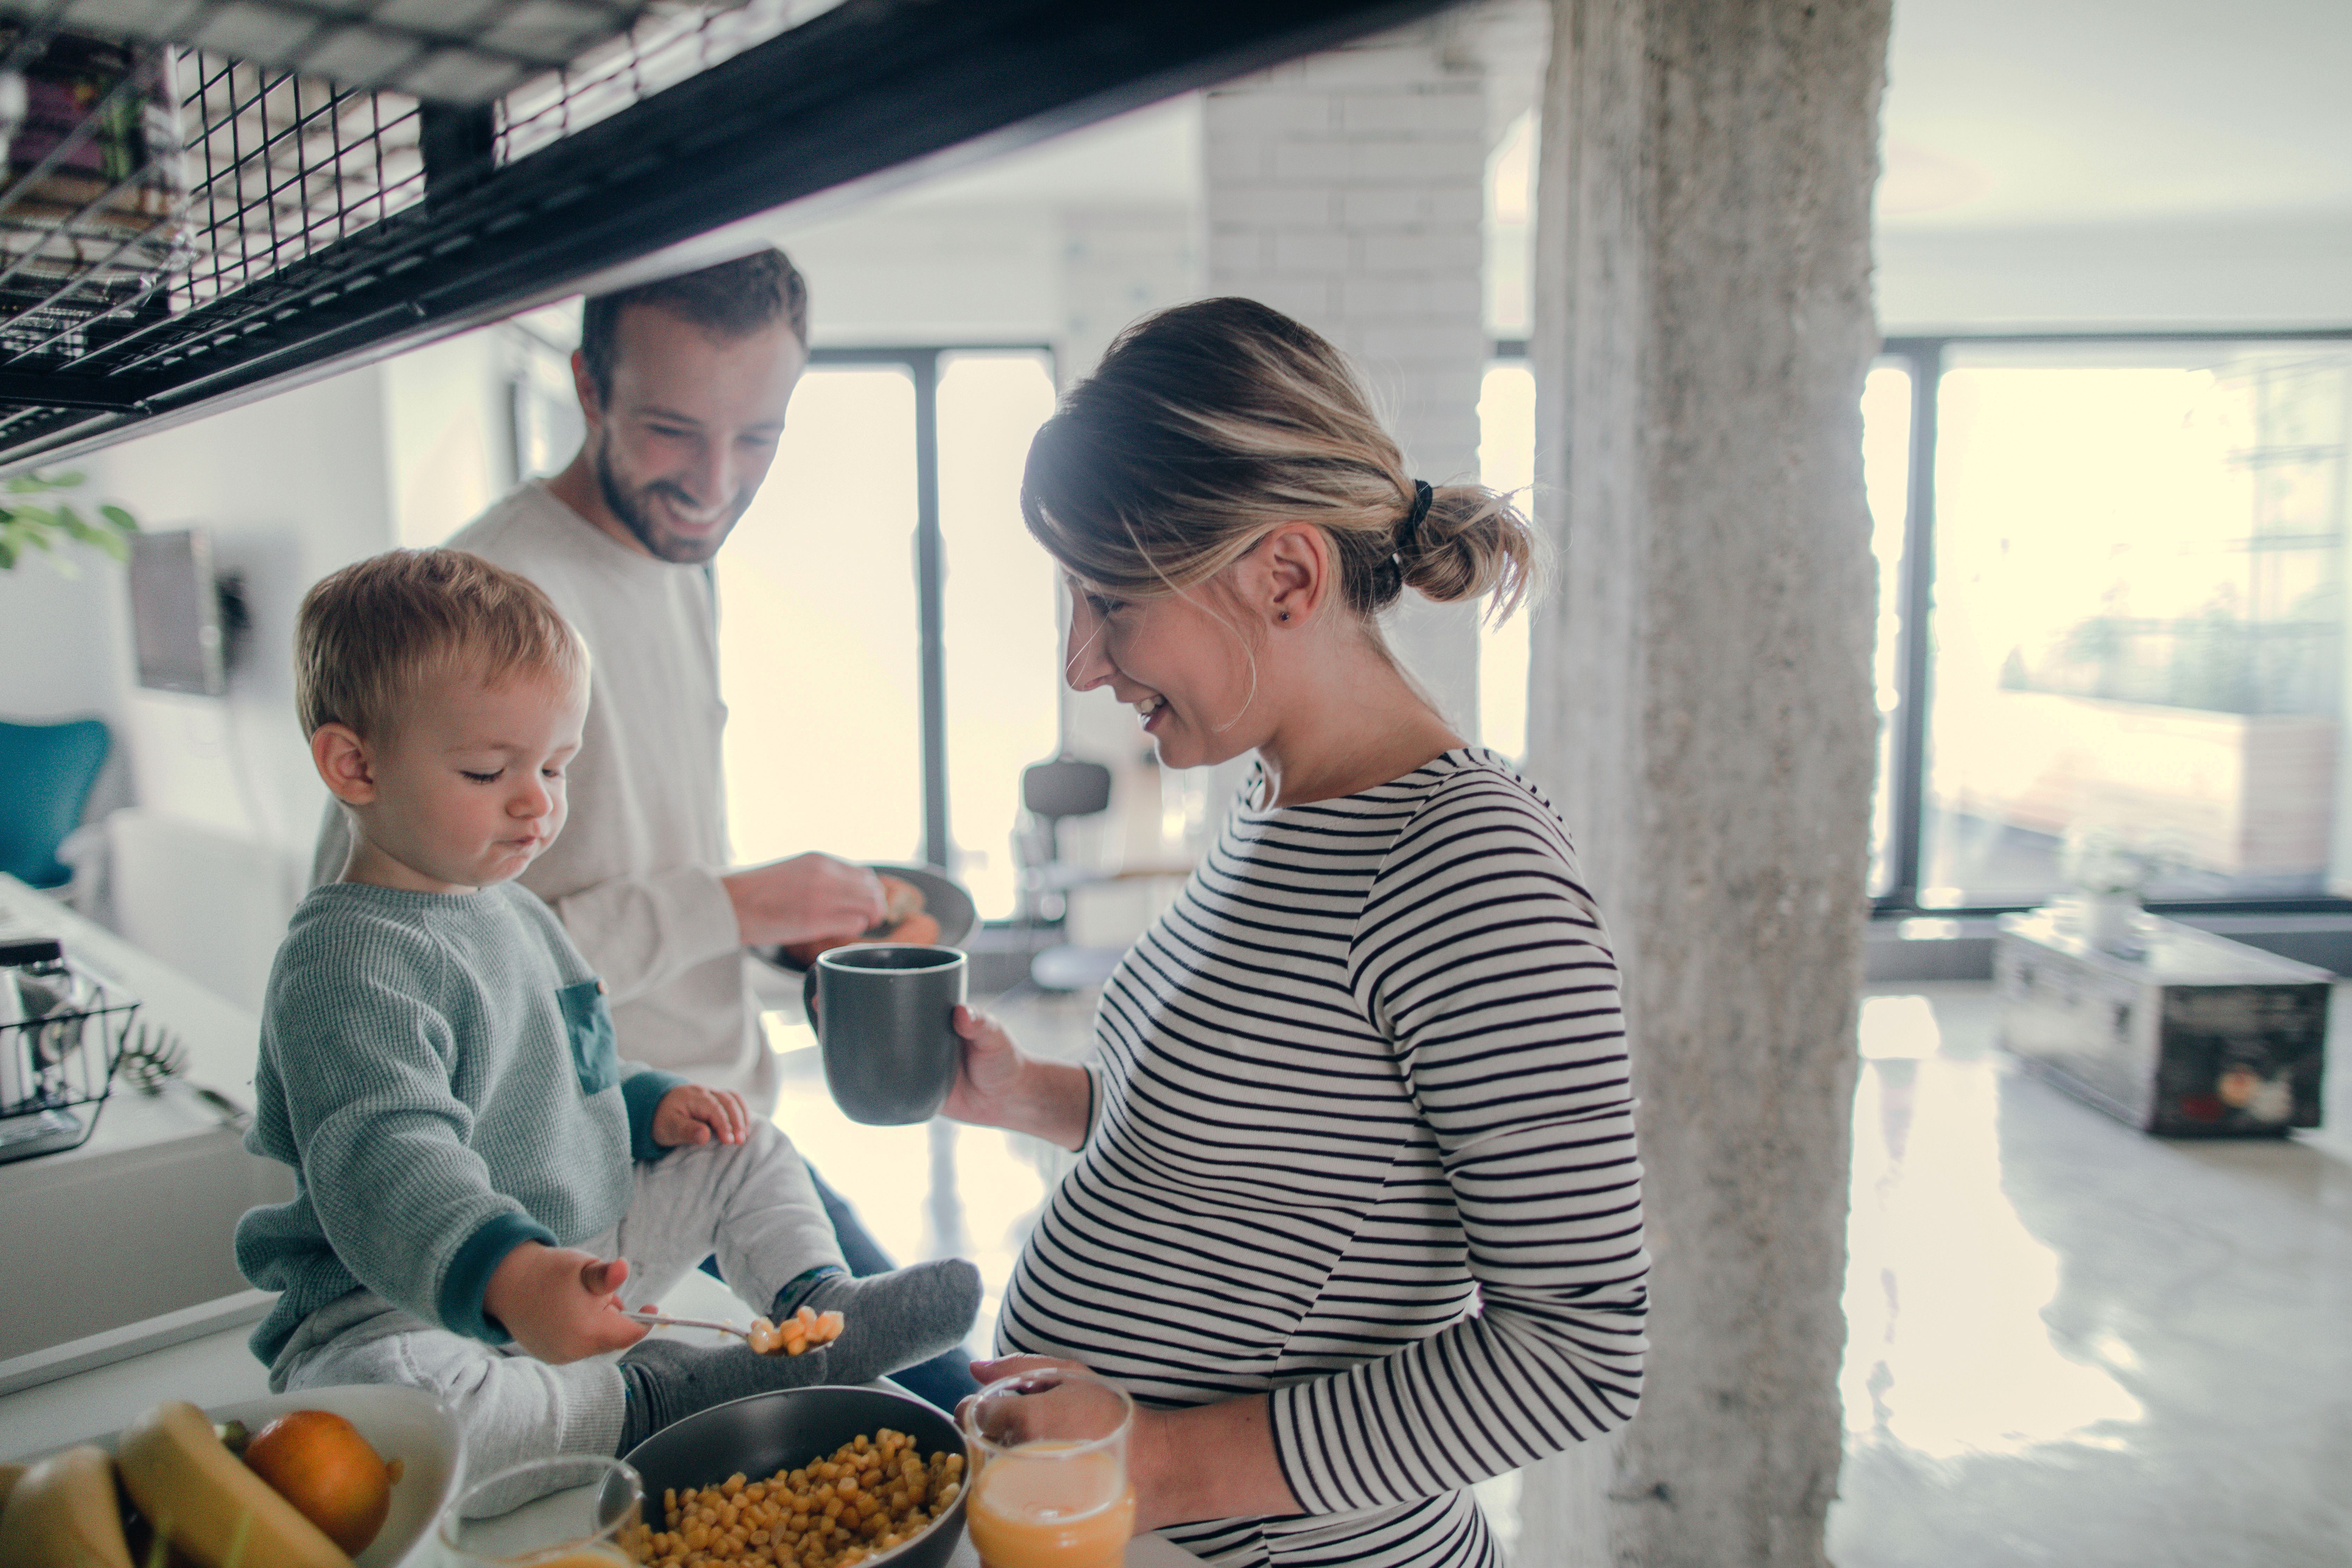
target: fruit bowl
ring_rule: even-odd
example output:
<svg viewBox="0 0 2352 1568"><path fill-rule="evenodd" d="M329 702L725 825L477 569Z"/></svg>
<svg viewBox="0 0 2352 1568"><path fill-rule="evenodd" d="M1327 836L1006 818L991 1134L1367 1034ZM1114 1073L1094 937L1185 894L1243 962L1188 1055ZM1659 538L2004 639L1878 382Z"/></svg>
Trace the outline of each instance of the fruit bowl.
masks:
<svg viewBox="0 0 2352 1568"><path fill-rule="evenodd" d="M437 1401L418 1390L391 1385L353 1385L310 1388L286 1394L207 1408L205 1414L215 1425L240 1420L255 1433L277 1416L298 1410L325 1410L347 1418L384 1460L402 1460L404 1473L393 1489L389 1516L373 1543L354 1559L355 1568L431 1568L440 1561L434 1535L435 1521L459 1489L464 1468L462 1433L454 1416ZM111 1453L119 1433L89 1440Z"/></svg>

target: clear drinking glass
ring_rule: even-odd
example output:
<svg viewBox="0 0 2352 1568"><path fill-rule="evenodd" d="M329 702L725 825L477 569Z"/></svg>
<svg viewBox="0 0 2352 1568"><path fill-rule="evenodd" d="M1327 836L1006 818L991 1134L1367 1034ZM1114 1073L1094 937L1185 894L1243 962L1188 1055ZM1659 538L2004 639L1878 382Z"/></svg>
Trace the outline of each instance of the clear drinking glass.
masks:
<svg viewBox="0 0 2352 1568"><path fill-rule="evenodd" d="M468 1488L443 1512L438 1535L450 1568L635 1568L635 1537L642 1531L643 1482L633 1468L617 1459L593 1456L567 1456L532 1461L495 1473Z"/></svg>
<svg viewBox="0 0 2352 1568"><path fill-rule="evenodd" d="M1084 1370L1040 1369L992 1383L964 1405L961 1420L977 1468L965 1513L969 1531L986 1568L1118 1568L1134 1528L1135 1500L1128 1472L1128 1446L1134 1405L1124 1391Z"/></svg>

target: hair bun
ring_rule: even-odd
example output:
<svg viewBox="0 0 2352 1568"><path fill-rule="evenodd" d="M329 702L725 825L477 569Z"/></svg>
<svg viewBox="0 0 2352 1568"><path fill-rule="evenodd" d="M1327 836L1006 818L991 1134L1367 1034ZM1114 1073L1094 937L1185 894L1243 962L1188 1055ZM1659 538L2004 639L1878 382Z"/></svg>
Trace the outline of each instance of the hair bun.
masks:
<svg viewBox="0 0 2352 1568"><path fill-rule="evenodd" d="M1435 602L1453 603L1496 595L1498 621L1523 603L1534 581L1538 543L1531 523L1507 496L1480 485L1449 485L1433 488L1425 517L1409 540L1400 539L1402 582Z"/></svg>

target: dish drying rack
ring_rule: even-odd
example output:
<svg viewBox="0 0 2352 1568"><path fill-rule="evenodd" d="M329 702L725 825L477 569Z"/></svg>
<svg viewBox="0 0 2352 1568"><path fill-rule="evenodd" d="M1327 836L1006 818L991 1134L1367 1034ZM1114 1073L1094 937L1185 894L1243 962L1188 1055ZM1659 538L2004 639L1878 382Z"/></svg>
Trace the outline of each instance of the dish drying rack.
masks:
<svg viewBox="0 0 2352 1568"><path fill-rule="evenodd" d="M56 941L0 942L0 1164L75 1148L89 1139L108 1097L140 1003L117 984L67 959Z"/></svg>

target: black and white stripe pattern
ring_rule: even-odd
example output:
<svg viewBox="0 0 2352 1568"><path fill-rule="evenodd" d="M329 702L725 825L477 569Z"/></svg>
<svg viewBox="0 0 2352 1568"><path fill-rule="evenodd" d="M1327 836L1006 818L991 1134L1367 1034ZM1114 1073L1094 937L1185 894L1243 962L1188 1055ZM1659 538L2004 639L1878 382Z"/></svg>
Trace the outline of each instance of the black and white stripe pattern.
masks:
<svg viewBox="0 0 2352 1568"><path fill-rule="evenodd" d="M1271 1390L1276 1447L1306 1517L1216 1521L1168 1531L1196 1552L1227 1564L1361 1563L1482 1568L1496 1552L1465 1488L1622 1424L1639 1398L1646 1280L1630 1082L1613 962L1559 821L1538 795L1491 752L1455 750L1397 781L1343 799L1270 811L1249 809L1256 780L1176 904L1133 949L1106 989L1097 1019L1099 1111L1091 1139L1025 1247L999 1323L1003 1350L1076 1357L1155 1405L1186 1405Z"/></svg>

